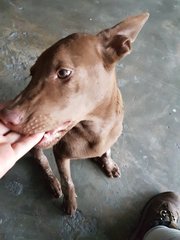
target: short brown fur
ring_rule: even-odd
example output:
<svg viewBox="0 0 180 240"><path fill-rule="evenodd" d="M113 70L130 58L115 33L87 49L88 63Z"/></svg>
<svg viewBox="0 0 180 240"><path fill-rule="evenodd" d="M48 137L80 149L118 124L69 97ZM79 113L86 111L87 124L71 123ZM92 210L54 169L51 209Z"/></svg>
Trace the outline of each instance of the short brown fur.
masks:
<svg viewBox="0 0 180 240"><path fill-rule="evenodd" d="M31 69L32 80L29 84L6 108L1 111L1 120L11 129L20 133L27 135L33 134L39 132L46 132L46 137L50 136L49 140L46 139L37 145L33 151L35 156L44 170L55 196L60 197L63 191L64 199L64 203L68 214L74 214L77 207L75 188L71 177L70 168L70 159L92 158L100 163L109 177L116 177L120 176L120 171L116 163L111 159L110 152L110 147L116 142L122 131L122 125L124 113L122 97L116 82L115 63L120 59L130 53L132 44L136 38L139 32L148 18L149 13L144 13L137 16L127 18L112 28L102 31L96 35L77 33L71 35L59 41L43 52ZM52 146L61 178L61 185L54 175L51 169L47 159L43 153L42 149L52 147ZM53 130L58 129L59 125L62 128L54 133ZM65 78L58 74L66 74Z"/></svg>

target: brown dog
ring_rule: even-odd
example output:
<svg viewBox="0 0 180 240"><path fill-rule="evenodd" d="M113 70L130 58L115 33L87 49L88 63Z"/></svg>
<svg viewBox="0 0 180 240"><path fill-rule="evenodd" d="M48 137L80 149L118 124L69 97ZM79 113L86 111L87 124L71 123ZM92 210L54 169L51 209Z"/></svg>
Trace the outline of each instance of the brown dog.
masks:
<svg viewBox="0 0 180 240"><path fill-rule="evenodd" d="M1 112L1 120L11 129L20 133L27 135L33 134L39 132L45 132L43 139L39 143L34 150L35 157L38 159L48 178L52 189L56 197L60 197L63 192L66 209L68 214L73 214L77 207L75 190L70 171L70 159L93 158L100 163L110 177L118 177L120 173L118 166L111 158L110 153L110 147L116 142L122 131L123 111L123 104L121 95L116 83L115 64L117 61L131 52L131 46L149 16L148 12L136 16L128 18L111 28L102 31L96 35L81 33L75 33L59 41L46 50L37 60L31 70L32 79L28 86ZM42 149L51 147L54 145L53 149L59 171L61 178L61 185L53 173L46 157L43 153Z"/></svg>

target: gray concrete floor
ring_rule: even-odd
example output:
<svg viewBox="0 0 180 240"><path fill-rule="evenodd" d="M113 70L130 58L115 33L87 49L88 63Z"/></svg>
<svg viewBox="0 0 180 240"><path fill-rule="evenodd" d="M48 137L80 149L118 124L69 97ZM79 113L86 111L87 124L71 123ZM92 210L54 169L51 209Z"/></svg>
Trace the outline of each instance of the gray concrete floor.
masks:
<svg viewBox="0 0 180 240"><path fill-rule="evenodd" d="M116 240L127 239L136 223L143 205L151 196L162 191L171 190L179 192L180 180L180 138L179 134L180 128L180 56L180 0L133 0L94 0L90 1L76 0L52 0L32 0L28 1L18 0L0 0L0 100L6 100L12 98L28 83L29 68L41 52L58 39L73 32L86 31L95 33L118 22L127 16L139 13L147 9L151 15L149 20L143 29L134 45L134 50L131 55L119 63L117 67L118 81L124 98L125 110L124 133L115 145L112 152L114 158L121 168L122 175L120 179L108 179L97 166L88 160L72 162L72 173L78 195L78 211L75 217L65 216L61 208L62 200L53 199L41 172L33 158L28 155L18 162L14 168L0 181L0 240L54 239L63 240L105 240L109 239ZM48 155L55 172L58 176L52 153L48 151Z"/></svg>

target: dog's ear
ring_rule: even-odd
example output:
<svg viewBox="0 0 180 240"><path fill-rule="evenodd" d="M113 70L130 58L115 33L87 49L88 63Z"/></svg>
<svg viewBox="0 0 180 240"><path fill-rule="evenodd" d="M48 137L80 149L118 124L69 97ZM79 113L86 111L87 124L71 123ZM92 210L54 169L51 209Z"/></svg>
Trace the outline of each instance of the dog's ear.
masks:
<svg viewBox="0 0 180 240"><path fill-rule="evenodd" d="M103 54L106 60L110 64L111 64L130 53L131 51L131 45L135 40L149 16L149 13L146 12L136 16L132 16L127 18L123 21L113 27L109 29L106 29L97 34L97 35L100 40L102 46L103 52Z"/></svg>

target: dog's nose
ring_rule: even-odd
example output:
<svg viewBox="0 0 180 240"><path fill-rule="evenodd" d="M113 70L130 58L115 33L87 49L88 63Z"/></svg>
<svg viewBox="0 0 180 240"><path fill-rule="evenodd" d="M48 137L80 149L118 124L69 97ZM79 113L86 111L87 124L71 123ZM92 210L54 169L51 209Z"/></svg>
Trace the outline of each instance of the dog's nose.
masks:
<svg viewBox="0 0 180 240"><path fill-rule="evenodd" d="M14 109L11 109L5 108L1 110L0 113L0 118L4 123L5 124L8 126L9 124L13 125L17 125L21 123L22 123L23 119L23 116L24 114L18 110Z"/></svg>

